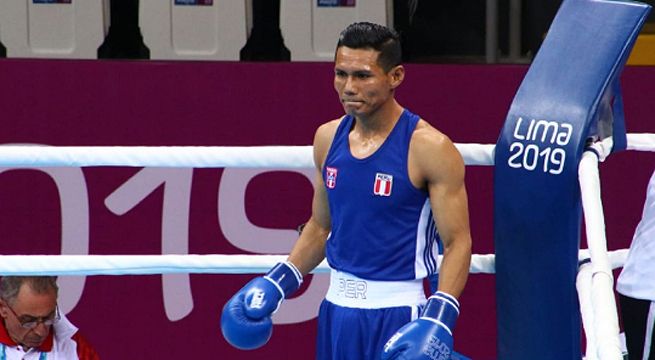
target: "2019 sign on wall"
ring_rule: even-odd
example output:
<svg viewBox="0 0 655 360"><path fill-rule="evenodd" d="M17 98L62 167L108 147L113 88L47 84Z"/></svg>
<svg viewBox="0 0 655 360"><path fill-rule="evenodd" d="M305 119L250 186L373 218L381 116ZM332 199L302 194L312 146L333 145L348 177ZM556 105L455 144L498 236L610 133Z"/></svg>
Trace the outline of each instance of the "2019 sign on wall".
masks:
<svg viewBox="0 0 655 360"><path fill-rule="evenodd" d="M137 207L142 201L159 188L163 186L163 199L161 205L161 254L189 254L189 222L193 168L142 168L103 199L105 206L112 213L120 216ZM268 228L254 224L248 219L245 202L248 185L255 176L278 171L283 174L291 171L282 169L234 169L226 168L222 172L218 187L217 202L218 223L228 243L246 252L256 254L287 254L298 236L296 230ZM89 191L82 168L37 168L31 169L46 174L53 182L59 195L61 214L61 254L89 254L89 231L92 214L89 210ZM329 279L326 275L317 275L302 295L288 301L294 305L282 308L275 316L275 322L281 324L303 322L313 318L317 315L318 304L324 295ZM187 316L193 309L193 296L191 291L189 275L163 274L162 294L167 318L172 321L177 321ZM67 313L73 310L82 296L86 276L61 278L60 285L62 289L59 303L61 310ZM310 185L314 174L314 169L292 171L305 177ZM3 168L0 173L18 169Z"/></svg>

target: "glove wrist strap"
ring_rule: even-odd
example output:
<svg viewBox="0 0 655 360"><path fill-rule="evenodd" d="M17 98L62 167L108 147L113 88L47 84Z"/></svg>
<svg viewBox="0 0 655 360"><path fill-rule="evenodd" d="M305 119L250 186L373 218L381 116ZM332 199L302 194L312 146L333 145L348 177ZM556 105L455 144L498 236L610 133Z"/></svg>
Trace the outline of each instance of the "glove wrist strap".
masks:
<svg viewBox="0 0 655 360"><path fill-rule="evenodd" d="M287 261L288 262L281 262L276 265L264 276L279 286L279 289L284 293L284 298L288 298L292 294L299 288L302 283L302 277L300 271L292 263Z"/></svg>
<svg viewBox="0 0 655 360"><path fill-rule="evenodd" d="M421 317L434 319L448 328L452 332L454 329L457 318L459 314L459 303L453 296L443 292L439 291L429 298L423 311Z"/></svg>

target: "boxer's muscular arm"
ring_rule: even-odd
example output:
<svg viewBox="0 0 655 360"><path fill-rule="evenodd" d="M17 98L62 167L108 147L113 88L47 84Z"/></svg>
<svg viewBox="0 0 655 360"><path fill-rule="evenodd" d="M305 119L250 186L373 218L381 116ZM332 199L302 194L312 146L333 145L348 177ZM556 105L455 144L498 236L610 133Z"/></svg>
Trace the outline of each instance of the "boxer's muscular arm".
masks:
<svg viewBox="0 0 655 360"><path fill-rule="evenodd" d="M453 345L453 331L459 312L459 304L456 298L461 294L467 279L471 253L471 240L469 228L467 198L464 183L464 163L453 143L443 134L421 120L410 142L409 166L410 177L415 185L427 188L430 197L430 201L439 233L445 247L444 259L439 270L439 290L429 298L420 318L403 327L388 341L383 350L382 359L387 360L400 358L417 360L450 359Z"/></svg>
<svg viewBox="0 0 655 360"><path fill-rule="evenodd" d="M319 127L315 135L313 147L314 155L314 161L316 168L316 175L314 185L314 194L312 202L312 214L310 218L307 222L299 238L289 256L288 261L292 262L300 271L304 276L317 266L325 257L325 243L331 228L331 224L328 203L322 173L323 165L340 119L326 123Z"/></svg>
<svg viewBox="0 0 655 360"><path fill-rule="evenodd" d="M457 298L463 290L467 279L471 256L471 237L470 233L467 195L464 181L465 169L462 157L452 142L447 136L435 129L422 120L413 135L410 147L410 174L417 183L423 183L429 193L430 201L438 231L444 246L444 257L439 269L439 290L447 293Z"/></svg>

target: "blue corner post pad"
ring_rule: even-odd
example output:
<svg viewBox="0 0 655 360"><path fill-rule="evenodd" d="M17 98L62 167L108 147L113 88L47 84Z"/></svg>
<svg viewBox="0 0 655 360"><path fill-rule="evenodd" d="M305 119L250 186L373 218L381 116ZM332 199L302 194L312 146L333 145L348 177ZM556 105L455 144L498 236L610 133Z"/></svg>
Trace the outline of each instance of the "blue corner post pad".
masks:
<svg viewBox="0 0 655 360"><path fill-rule="evenodd" d="M495 153L494 187L494 236L496 256L496 284L498 331L498 359L521 360L580 359L580 319L575 283L581 227L581 205L577 171L586 142L613 136L616 151L625 148L625 131L619 77L638 33L650 9L648 5L636 2L603 0L564 0L541 47L516 94L498 140Z"/></svg>
<svg viewBox="0 0 655 360"><path fill-rule="evenodd" d="M466 356L461 354L454 351L451 354L451 358L448 360L471 360L470 358Z"/></svg>

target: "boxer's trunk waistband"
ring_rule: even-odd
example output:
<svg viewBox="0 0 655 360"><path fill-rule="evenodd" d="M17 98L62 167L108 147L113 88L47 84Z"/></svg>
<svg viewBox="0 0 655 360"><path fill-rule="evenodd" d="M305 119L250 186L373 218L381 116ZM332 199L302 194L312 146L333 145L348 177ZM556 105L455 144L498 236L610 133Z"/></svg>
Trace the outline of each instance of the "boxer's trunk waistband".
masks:
<svg viewBox="0 0 655 360"><path fill-rule="evenodd" d="M423 285L423 280L391 281L379 281L362 279L348 273L332 270L330 278L330 285L325 299L336 305L347 307L371 309L404 306L415 306L424 305L426 301Z"/></svg>

